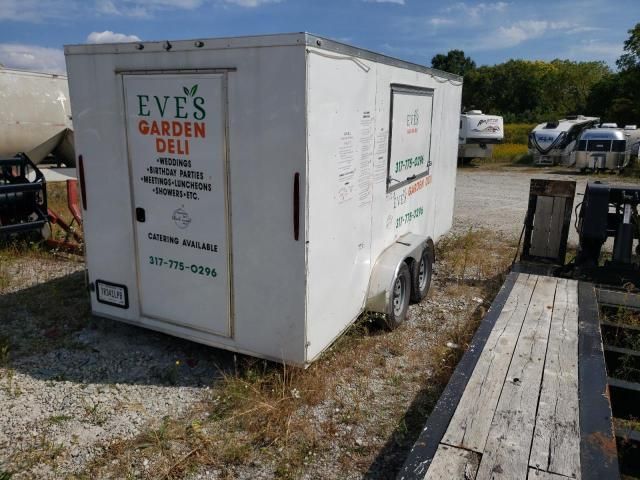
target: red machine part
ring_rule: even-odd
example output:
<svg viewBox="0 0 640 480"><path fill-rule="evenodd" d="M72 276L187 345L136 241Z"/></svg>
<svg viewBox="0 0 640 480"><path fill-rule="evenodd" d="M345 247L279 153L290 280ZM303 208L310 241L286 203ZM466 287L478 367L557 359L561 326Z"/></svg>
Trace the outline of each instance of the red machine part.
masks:
<svg viewBox="0 0 640 480"><path fill-rule="evenodd" d="M49 220L52 225L58 225L65 233L64 239L60 240L52 237L47 240L47 244L53 247L63 249L71 253L83 255L83 239L81 235L74 226L81 227L82 223L81 210L79 206L78 189L78 180L67 180L67 206L74 219L69 223L65 222L58 214L49 208L48 211Z"/></svg>

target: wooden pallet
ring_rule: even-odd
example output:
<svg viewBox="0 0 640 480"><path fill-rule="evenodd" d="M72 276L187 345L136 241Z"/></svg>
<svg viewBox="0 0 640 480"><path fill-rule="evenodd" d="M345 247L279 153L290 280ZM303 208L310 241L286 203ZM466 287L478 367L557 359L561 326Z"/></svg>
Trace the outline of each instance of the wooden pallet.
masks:
<svg viewBox="0 0 640 480"><path fill-rule="evenodd" d="M593 285L572 280L522 273L511 273L478 330L403 467L399 479L509 479L618 478L617 456L606 383L607 379L598 322L597 305Z"/></svg>

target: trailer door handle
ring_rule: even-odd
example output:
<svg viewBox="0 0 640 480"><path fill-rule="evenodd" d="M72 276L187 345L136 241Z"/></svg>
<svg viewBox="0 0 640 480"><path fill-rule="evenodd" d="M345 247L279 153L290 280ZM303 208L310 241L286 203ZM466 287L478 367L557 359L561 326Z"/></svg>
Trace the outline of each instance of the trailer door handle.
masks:
<svg viewBox="0 0 640 480"><path fill-rule="evenodd" d="M294 240L297 241L299 240L300 214L300 175L297 171L294 175L293 194L293 228Z"/></svg>
<svg viewBox="0 0 640 480"><path fill-rule="evenodd" d="M136 216L136 220L141 223L144 223L146 220L146 213L144 208L138 207L137 207L135 211Z"/></svg>

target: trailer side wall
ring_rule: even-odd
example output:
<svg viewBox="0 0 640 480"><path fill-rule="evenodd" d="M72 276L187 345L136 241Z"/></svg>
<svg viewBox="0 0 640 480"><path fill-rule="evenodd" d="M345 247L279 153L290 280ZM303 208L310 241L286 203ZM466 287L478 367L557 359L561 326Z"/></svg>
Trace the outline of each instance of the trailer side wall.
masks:
<svg viewBox="0 0 640 480"><path fill-rule="evenodd" d="M308 49L307 72L308 94L307 107L308 127L309 176L307 326L307 360L311 361L361 314L365 304L371 271L379 255L400 237L409 232L431 237L434 241L451 228L455 187L458 130L461 89L459 82L436 79L429 74L370 61ZM391 126L426 136L427 158L416 167L406 163L396 164L411 153L411 146L403 152L396 133L389 153ZM416 180L404 182L406 175L416 175ZM392 101L396 112L392 114Z"/></svg>

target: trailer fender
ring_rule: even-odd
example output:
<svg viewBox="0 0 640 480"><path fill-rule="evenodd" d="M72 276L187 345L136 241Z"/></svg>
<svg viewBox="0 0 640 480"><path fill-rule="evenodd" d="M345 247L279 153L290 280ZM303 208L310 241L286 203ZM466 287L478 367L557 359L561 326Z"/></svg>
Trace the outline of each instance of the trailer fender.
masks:
<svg viewBox="0 0 640 480"><path fill-rule="evenodd" d="M433 241L428 237L409 233L399 238L380 255L376 261L371 274L366 305L365 309L370 312L389 314L392 307L391 297L392 293L392 284L403 262L411 263L419 260L425 248L429 250L432 259L434 259Z"/></svg>

